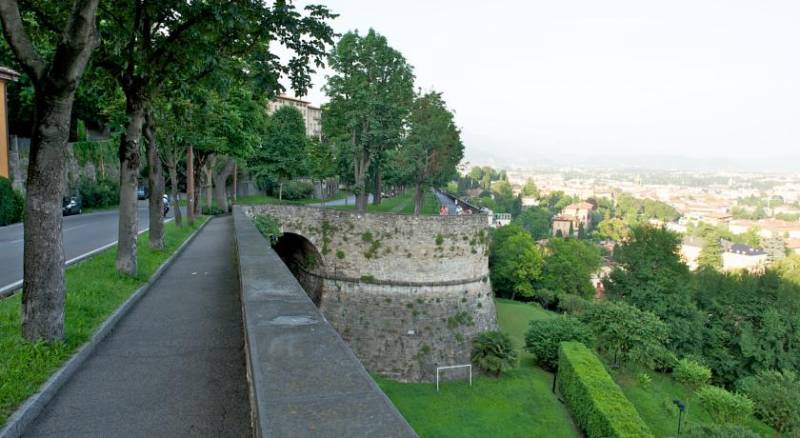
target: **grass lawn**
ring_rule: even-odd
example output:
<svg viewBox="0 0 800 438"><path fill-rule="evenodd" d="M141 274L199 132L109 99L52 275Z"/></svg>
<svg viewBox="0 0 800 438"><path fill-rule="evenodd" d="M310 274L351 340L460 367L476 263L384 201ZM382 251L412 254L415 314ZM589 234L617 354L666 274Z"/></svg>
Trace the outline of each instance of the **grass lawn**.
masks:
<svg viewBox="0 0 800 438"><path fill-rule="evenodd" d="M383 198L380 204L376 205L372 204L368 205L367 211L373 213L414 214L414 195L413 190L408 190L404 193L391 198ZM433 193L428 189L424 193L423 202L422 215L439 215L440 203ZM352 210L356 207L353 205L337 206L331 208Z"/></svg>
<svg viewBox="0 0 800 438"><path fill-rule="evenodd" d="M90 338L100 324L136 290L141 287L191 233L208 218L200 217L193 227L186 226L179 228L172 222L165 224L165 251L151 251L148 246L148 233L144 233L138 237L138 261L139 273L135 278L117 274L114 267L116 252L114 247L85 261L67 268L66 275L67 297L65 315L66 341L53 343L30 343L21 338L20 323L21 293L0 302L0 427L4 424L11 413L30 396L82 345Z"/></svg>
<svg viewBox="0 0 800 438"><path fill-rule="evenodd" d="M476 377L471 388L465 380L441 384L441 392L437 393L434 385L429 383L404 384L376 376L376 381L398 408L419 435L423 437L575 437L579 436L566 409L551 392L552 374L532 365L529 355L523 354L520 366L499 379L483 376ZM518 347L523 345L524 332L529 320L552 317L550 313L532 305L496 299L499 322L503 330L511 336Z"/></svg>
<svg viewBox="0 0 800 438"><path fill-rule="evenodd" d="M657 437L674 437L677 431L678 411L672 401L677 398L687 404L687 410L684 414L683 421L684 428L691 423L713 423L712 419L699 403L693 399L691 389L680 383L675 381L669 375L651 372L652 382L649 386L644 386L639 383L636 373L616 370L611 370L613 378L621 387L626 396L635 406L640 415ZM752 417L744 421L744 426L748 427L766 437L779 436L776 432L765 424Z"/></svg>

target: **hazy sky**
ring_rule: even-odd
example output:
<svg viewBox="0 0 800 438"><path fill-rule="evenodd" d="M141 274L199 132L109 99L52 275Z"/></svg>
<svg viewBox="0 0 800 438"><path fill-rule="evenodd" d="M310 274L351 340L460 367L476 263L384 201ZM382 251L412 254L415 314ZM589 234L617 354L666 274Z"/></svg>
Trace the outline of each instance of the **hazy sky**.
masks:
<svg viewBox="0 0 800 438"><path fill-rule="evenodd" d="M341 16L332 23L338 32L372 27L387 37L390 45L401 51L414 67L419 87L442 91L463 131L467 159L473 162L496 162L532 164L567 155L671 155L691 157L765 158L800 157L800 1L755 0L741 1L706 0L678 1L560 0L556 1L320 0ZM321 74L309 98L317 104L326 100L320 88L325 79Z"/></svg>

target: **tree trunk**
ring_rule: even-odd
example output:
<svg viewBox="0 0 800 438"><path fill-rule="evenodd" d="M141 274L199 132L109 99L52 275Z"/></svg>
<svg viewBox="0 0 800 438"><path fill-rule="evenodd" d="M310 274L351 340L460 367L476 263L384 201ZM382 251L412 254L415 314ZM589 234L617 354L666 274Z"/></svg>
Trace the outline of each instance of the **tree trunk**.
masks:
<svg viewBox="0 0 800 438"><path fill-rule="evenodd" d="M174 211L175 222L178 227L182 226L182 215L178 196L178 192L177 159L174 155L169 160L168 166L170 182L172 203ZM187 216L188 212L189 208L187 208Z"/></svg>
<svg viewBox="0 0 800 438"><path fill-rule="evenodd" d="M119 215L119 229L116 268L119 272L129 275L137 275L137 248L138 226L137 190L140 160L140 147L144 117L144 103L142 98L135 93L131 93L126 98L127 102L126 109L128 121L125 131L121 139L119 156L120 160L120 192Z"/></svg>
<svg viewBox="0 0 800 438"><path fill-rule="evenodd" d="M230 158L223 157L226 161L221 170L213 176L214 192L214 197L218 207L227 213L228 210L227 195L226 191L228 178L232 175L236 162Z"/></svg>
<svg viewBox="0 0 800 438"><path fill-rule="evenodd" d="M283 181L280 181L279 184L279 203L282 203L282 197Z"/></svg>
<svg viewBox="0 0 800 438"><path fill-rule="evenodd" d="M190 226L194 226L195 206L195 183L194 160L193 146L189 145L187 148L187 160L186 164L187 168L186 172L187 194L187 221ZM173 181L174 184L177 184L177 181Z"/></svg>
<svg viewBox="0 0 800 438"><path fill-rule="evenodd" d="M162 168L162 164L158 150L155 135L155 127L153 117L151 112L147 111L145 115L144 129L143 133L146 141L146 146L148 165L149 169L148 182L150 194L149 203L149 242L150 248L161 251L164 247L164 223L163 214L164 206L162 200L164 192L164 186Z"/></svg>
<svg viewBox="0 0 800 438"><path fill-rule="evenodd" d="M423 195L422 184L421 182L417 182L415 188L414 215L419 216L421 213L423 205L423 201L424 197Z"/></svg>
<svg viewBox="0 0 800 438"><path fill-rule="evenodd" d="M366 190L366 175L369 164L369 159L367 155L366 157L358 157L354 160L355 174L355 184L354 189L356 197L356 209L360 212L366 212L368 203L368 193Z"/></svg>
<svg viewBox="0 0 800 438"><path fill-rule="evenodd" d="M64 148L68 139L73 92L68 92L66 96L37 98L35 130L31 141L28 168L24 228L22 318L22 335L29 340L58 340L64 338L64 310L65 298L64 265L65 261L62 234L62 199L65 189L66 156Z"/></svg>
<svg viewBox="0 0 800 438"><path fill-rule="evenodd" d="M213 205L213 168L215 164L216 160L216 156L210 156L203 167L203 171L205 178L206 200L207 207L211 209Z"/></svg>
<svg viewBox="0 0 800 438"><path fill-rule="evenodd" d="M237 189L238 191L237 182L238 170L238 166L239 165L235 164L232 176L233 177L232 186L232 203L236 204L237 198Z"/></svg>
<svg viewBox="0 0 800 438"><path fill-rule="evenodd" d="M25 186L22 175L18 143L18 136L15 135L9 145L9 173L12 183L12 188L24 194L25 192Z"/></svg>
<svg viewBox="0 0 800 438"><path fill-rule="evenodd" d="M377 161L375 167L374 188L373 201L373 205L380 205L382 198L382 180L381 169Z"/></svg>

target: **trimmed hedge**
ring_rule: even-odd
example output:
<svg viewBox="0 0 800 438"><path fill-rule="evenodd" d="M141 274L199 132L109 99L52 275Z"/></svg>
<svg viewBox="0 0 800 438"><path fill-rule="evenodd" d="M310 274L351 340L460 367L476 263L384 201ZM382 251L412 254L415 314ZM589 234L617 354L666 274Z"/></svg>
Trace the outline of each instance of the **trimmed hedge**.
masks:
<svg viewBox="0 0 800 438"><path fill-rule="evenodd" d="M558 381L559 389L578 424L588 437L653 437L652 433L639 415L635 408L625 396L620 388L612 379L595 353L579 342L562 342L559 349L559 360Z"/></svg>

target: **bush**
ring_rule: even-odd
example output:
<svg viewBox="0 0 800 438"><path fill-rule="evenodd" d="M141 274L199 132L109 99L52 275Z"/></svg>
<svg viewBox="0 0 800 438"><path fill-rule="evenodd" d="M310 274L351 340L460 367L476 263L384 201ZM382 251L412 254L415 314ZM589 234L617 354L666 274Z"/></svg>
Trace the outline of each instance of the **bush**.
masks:
<svg viewBox="0 0 800 438"><path fill-rule="evenodd" d="M653 435L636 410L607 372L599 358L586 346L578 342L563 342L559 350L559 364L558 382L560 390L577 423L588 437L652 437Z"/></svg>
<svg viewBox="0 0 800 438"><path fill-rule="evenodd" d="M253 220L255 225L259 232L269 241L271 245L274 245L282 235L281 227L278 221L270 215L262 214L257 214Z"/></svg>
<svg viewBox="0 0 800 438"><path fill-rule="evenodd" d="M119 205L119 188L118 183L107 179L100 179L96 181L87 178L83 178L80 182L78 188L83 208L100 208Z"/></svg>
<svg viewBox="0 0 800 438"><path fill-rule="evenodd" d="M759 434L745 427L738 425L727 424L721 425L711 423L713 424L695 424L688 428L684 436L690 438L760 438Z"/></svg>
<svg viewBox="0 0 800 438"><path fill-rule="evenodd" d="M656 349L652 353L652 358L653 370L663 373L671 373L678 364L677 356L671 351L665 347Z"/></svg>
<svg viewBox="0 0 800 438"><path fill-rule="evenodd" d="M755 403L755 416L782 433L800 433L800 380L794 372L788 370L780 371L769 370L760 372L756 375L741 379L737 384L738 389L744 393Z"/></svg>
<svg viewBox="0 0 800 438"><path fill-rule="evenodd" d="M525 337L525 350L533 354L535 363L546 369L553 370L558 366L559 344L565 341L575 341L590 345L593 343L593 337L587 326L575 318L567 315L562 315L550 319L530 321Z"/></svg>
<svg viewBox="0 0 800 438"><path fill-rule="evenodd" d="M501 373L516 366L517 360L517 354L510 339L505 333L498 331L487 331L477 335L473 341L473 345L471 359L477 366L487 372L492 373L499 377Z"/></svg>
<svg viewBox="0 0 800 438"><path fill-rule="evenodd" d="M547 289L535 289L533 293L533 297L535 301L540 303L543 308L550 309L555 309L559 301L559 295L557 292Z"/></svg>
<svg viewBox="0 0 800 438"><path fill-rule="evenodd" d="M708 385L701 388L697 393L698 399L701 404L717 424L739 424L745 419L751 416L753 412L753 403L747 396L731 392L719 387Z"/></svg>
<svg viewBox="0 0 800 438"><path fill-rule="evenodd" d="M583 298L577 295L564 293L559 295L558 300L557 309L568 314L580 315L586 312L594 305L592 301Z"/></svg>
<svg viewBox="0 0 800 438"><path fill-rule="evenodd" d="M221 215L227 213L222 209L216 206L209 207L207 206L202 206L201 209L201 213L204 215L208 215L212 216Z"/></svg>
<svg viewBox="0 0 800 438"><path fill-rule="evenodd" d="M710 369L700 363L693 360L684 358L680 360L673 371L673 375L675 379L696 389L706 384L710 381L712 373Z"/></svg>
<svg viewBox="0 0 800 438"><path fill-rule="evenodd" d="M24 197L19 193L13 190L12 186L9 180L3 177L0 177L0 226L6 225L22 221L24 210Z"/></svg>
<svg viewBox="0 0 800 438"><path fill-rule="evenodd" d="M282 199L289 200L297 200L310 198L313 193L314 187L312 183L305 181L290 181L283 184ZM278 195L277 188L276 186L274 196Z"/></svg>

